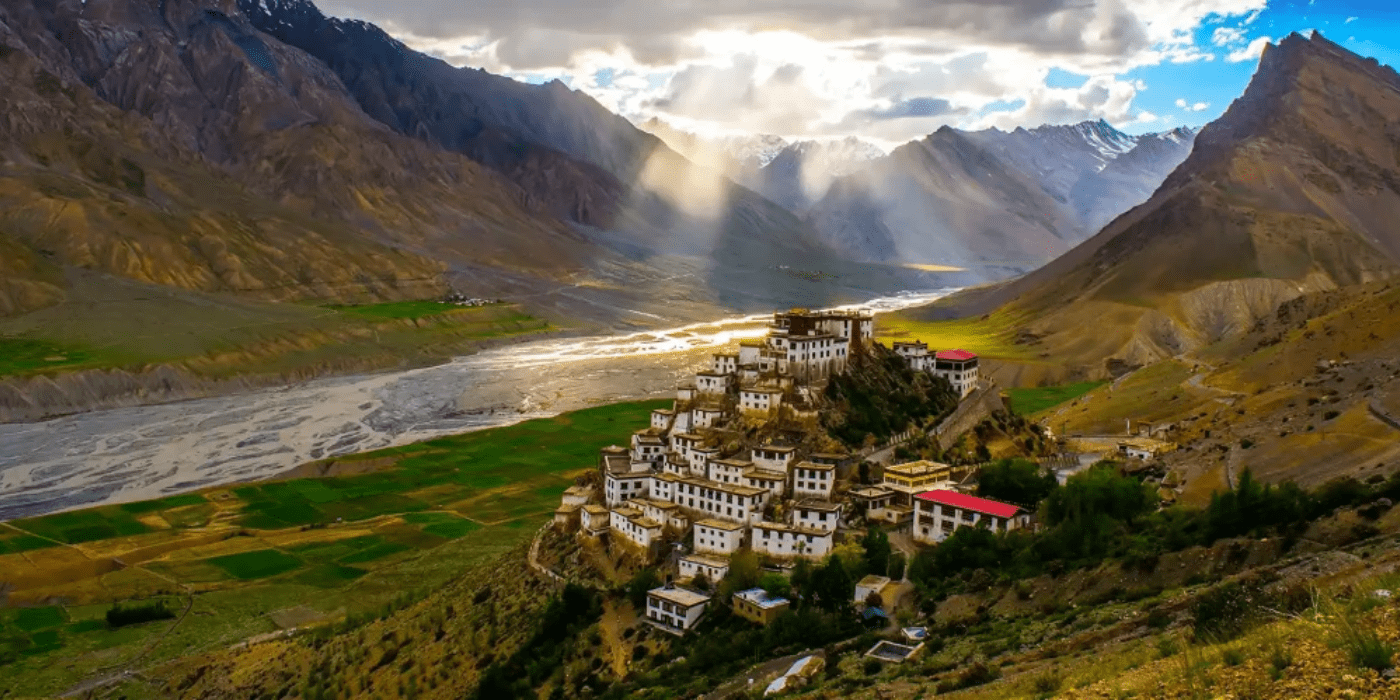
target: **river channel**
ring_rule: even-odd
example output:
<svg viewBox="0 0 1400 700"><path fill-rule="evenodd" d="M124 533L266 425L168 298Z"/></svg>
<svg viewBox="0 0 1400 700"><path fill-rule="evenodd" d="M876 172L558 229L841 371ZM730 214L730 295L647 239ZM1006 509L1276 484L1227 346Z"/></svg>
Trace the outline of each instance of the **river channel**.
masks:
<svg viewBox="0 0 1400 700"><path fill-rule="evenodd" d="M709 354L765 333L770 316L758 315L637 333L537 341L496 348L429 368L390 373L321 379L290 387L170 404L92 412L39 423L0 425L0 521L98 505L149 499L217 485L267 478L312 460L421 441L433 437L510 424L603 403L673 395L676 384L707 362ZM884 312L927 303L954 290L907 293L841 308Z"/></svg>

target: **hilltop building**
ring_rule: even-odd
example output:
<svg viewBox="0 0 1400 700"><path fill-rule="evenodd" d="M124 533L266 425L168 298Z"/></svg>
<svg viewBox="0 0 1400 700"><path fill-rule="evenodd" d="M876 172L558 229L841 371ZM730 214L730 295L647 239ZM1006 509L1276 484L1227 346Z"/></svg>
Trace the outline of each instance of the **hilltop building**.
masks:
<svg viewBox="0 0 1400 700"><path fill-rule="evenodd" d="M988 520L990 526L1019 527L1023 522L991 507L955 506L936 494L953 487L957 474L947 465L923 461L886 467L879 485L850 490L853 467L859 460L851 455L827 452L802 444L801 431L765 430L763 441L744 442L755 426L803 425L818 418L816 397L829 377L845 371L851 359L868 352L874 324L869 314L795 310L774 314L766 338L741 342L736 352L720 352L692 381L679 385L672 407L651 411L648 427L632 434L625 446L611 445L598 452L598 484L568 488L556 513L556 528L576 528L579 536L631 551L650 561L679 543L679 554L671 564L681 580L718 582L728 574L730 557L746 547L784 566L797 559L817 560L829 555L851 526L843 520L855 512L872 521L910 529L918 510L924 529L919 541L940 541L944 520L956 526ZM705 594L669 584L649 592L645 616L650 625L681 635L696 625L710 600ZM964 394L977 384L975 355L933 352L921 343L899 343L894 350L920 371L945 372ZM741 616L766 624L790 604L750 590L735 595L730 603Z"/></svg>
<svg viewBox="0 0 1400 700"><path fill-rule="evenodd" d="M1003 532L1029 526L1030 515L1017 506L948 490L933 490L918 495L915 499L915 513L914 540L928 544L935 544L943 541L957 529L963 527L983 526L996 532Z"/></svg>
<svg viewBox="0 0 1400 700"><path fill-rule="evenodd" d="M959 349L934 352L922 341L893 343L893 351L907 362L910 368L916 371L927 372L945 379L951 384L960 397L965 398L977 389L980 381L980 361L975 353Z"/></svg>

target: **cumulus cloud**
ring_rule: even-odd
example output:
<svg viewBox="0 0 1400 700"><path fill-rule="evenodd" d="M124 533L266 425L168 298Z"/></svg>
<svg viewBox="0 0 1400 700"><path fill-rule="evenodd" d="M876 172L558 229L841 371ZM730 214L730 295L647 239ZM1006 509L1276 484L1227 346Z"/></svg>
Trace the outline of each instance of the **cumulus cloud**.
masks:
<svg viewBox="0 0 1400 700"><path fill-rule="evenodd" d="M1240 62L1257 59L1262 53L1265 46L1272 42L1271 37L1265 36L1261 36L1251 41L1248 45L1230 53L1226 59L1229 62Z"/></svg>
<svg viewBox="0 0 1400 700"><path fill-rule="evenodd" d="M1180 109L1190 112L1199 112L1207 109L1211 103L1203 102L1188 103L1185 99L1177 99L1174 104Z"/></svg>
<svg viewBox="0 0 1400 700"><path fill-rule="evenodd" d="M321 0L327 13L375 21L408 44L452 62L519 77L562 79L637 122L652 117L724 131L766 132L786 136L863 134L898 142L923 135L941 126L1015 125L1097 118L1128 124L1141 114L1130 104L1143 85L1115 78L1140 66L1215 60L1215 54L1196 45L1194 37L1206 22L1218 23L1211 43L1230 46L1244 38L1241 30L1222 26L1255 17L1267 0L708 0L702 3L671 3L654 0L522 0L510 3L464 3L441 0ZM1043 85L1051 67L1092 78L1081 88L1066 90ZM1020 102L1018 109L988 113L989 105ZM596 81L593 75L604 68L614 73L612 81Z"/></svg>

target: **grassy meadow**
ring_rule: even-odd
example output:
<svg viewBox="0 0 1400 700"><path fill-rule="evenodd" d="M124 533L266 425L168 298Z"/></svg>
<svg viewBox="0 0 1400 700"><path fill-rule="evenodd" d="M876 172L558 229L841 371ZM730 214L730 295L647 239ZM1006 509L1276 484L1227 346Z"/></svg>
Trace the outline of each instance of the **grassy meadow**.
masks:
<svg viewBox="0 0 1400 700"><path fill-rule="evenodd" d="M1087 381L1057 386L1009 389L1007 393L1015 410L1022 415L1033 416L1042 412L1073 400L1105 385L1108 382L1096 381Z"/></svg>
<svg viewBox="0 0 1400 700"><path fill-rule="evenodd" d="M1017 329L1023 319L1012 313L999 311L983 317L941 321L920 321L897 313L881 315L877 322L875 334L877 340L886 344L896 341L924 341L933 350L963 349L976 353L983 358L1021 362L1037 360L1037 355L1030 347L1015 342Z"/></svg>
<svg viewBox="0 0 1400 700"><path fill-rule="evenodd" d="M0 320L0 378L93 369L137 369L167 363L206 377L221 378L245 374L300 374L328 369L366 369L428 362L456 355L483 341L551 330L551 324L507 303L472 308L446 305L431 300L328 307L305 304L260 302L240 298L167 289L155 290L132 282L92 276L75 280L67 301L37 311Z"/></svg>
<svg viewBox="0 0 1400 700"><path fill-rule="evenodd" d="M135 668L226 646L249 637L379 609L404 593L437 587L469 568L527 542L558 505L560 495L578 473L594 467L598 450L647 425L650 411L669 402L649 401L602 406L544 419L345 458L329 464L371 463L374 470L349 476L265 482L0 523L0 580L10 588L6 607L0 607L0 686L53 694L141 657ZM104 614L117 601L164 599L181 617L108 630Z"/></svg>

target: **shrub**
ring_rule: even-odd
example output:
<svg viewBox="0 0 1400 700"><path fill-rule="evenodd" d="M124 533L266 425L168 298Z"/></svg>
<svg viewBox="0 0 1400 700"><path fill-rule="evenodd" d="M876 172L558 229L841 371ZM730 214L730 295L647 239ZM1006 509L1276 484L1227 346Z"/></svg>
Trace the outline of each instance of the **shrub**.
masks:
<svg viewBox="0 0 1400 700"><path fill-rule="evenodd" d="M106 620L108 627L113 629L152 621L175 618L175 613L169 609L164 601L157 601L149 603L124 607L120 602L107 611Z"/></svg>
<svg viewBox="0 0 1400 700"><path fill-rule="evenodd" d="M1244 654L1239 648L1226 648L1222 653L1222 663L1227 666L1239 666L1244 660Z"/></svg>
<svg viewBox="0 0 1400 700"><path fill-rule="evenodd" d="M883 664L879 660L871 658L866 660L863 664L862 669L865 675L874 675L880 672Z"/></svg>
<svg viewBox="0 0 1400 700"><path fill-rule="evenodd" d="M1048 696L1057 692L1063 684L1063 680L1057 671L1050 671L1034 679L1033 684L1033 688L1037 693Z"/></svg>
<svg viewBox="0 0 1400 700"><path fill-rule="evenodd" d="M1161 629L1166 627L1171 624L1173 618L1169 612L1162 608L1158 607L1150 611L1146 621L1148 626L1153 629Z"/></svg>

